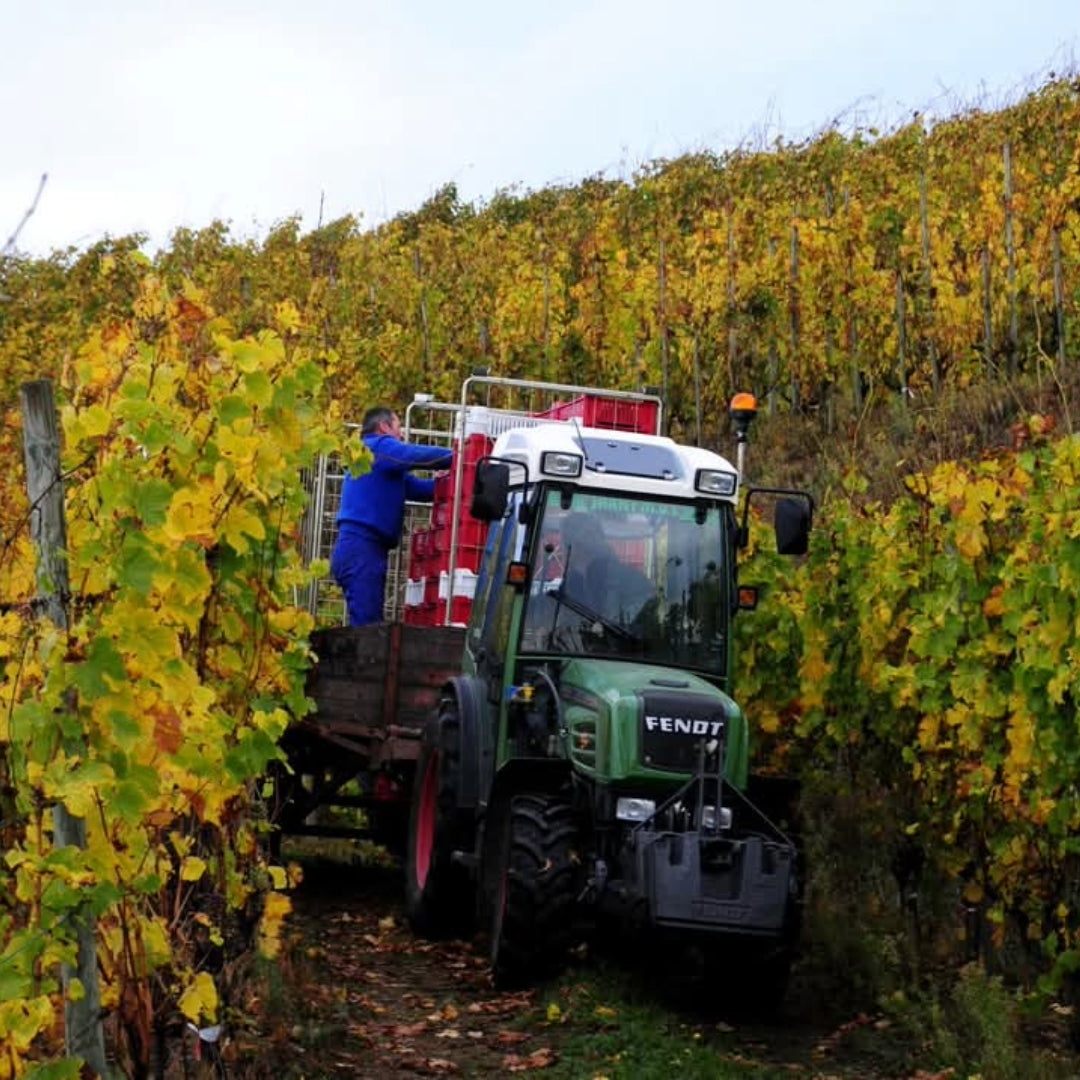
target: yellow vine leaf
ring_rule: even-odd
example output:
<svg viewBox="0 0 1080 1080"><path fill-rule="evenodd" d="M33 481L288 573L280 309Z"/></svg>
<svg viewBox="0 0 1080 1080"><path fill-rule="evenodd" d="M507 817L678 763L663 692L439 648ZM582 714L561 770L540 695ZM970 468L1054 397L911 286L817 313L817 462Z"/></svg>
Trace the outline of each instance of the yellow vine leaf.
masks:
<svg viewBox="0 0 1080 1080"><path fill-rule="evenodd" d="M199 1025L203 1022L213 1023L216 1019L218 1003L218 993L212 977L208 972L199 972L180 997L178 1005L183 1015L192 1022Z"/></svg>
<svg viewBox="0 0 1080 1080"><path fill-rule="evenodd" d="M773 708L767 706L755 714L755 718L760 729L767 734L774 734L780 729L781 723L779 713Z"/></svg>
<svg viewBox="0 0 1080 1080"><path fill-rule="evenodd" d="M279 892L271 892L266 895L263 914L259 924L258 935L258 946L260 954L269 959L277 956L281 947L280 935L283 922L292 907L290 899Z"/></svg>
<svg viewBox="0 0 1080 1080"><path fill-rule="evenodd" d="M274 323L277 330L283 334L299 330L302 324L301 315L295 304L290 300L285 300L275 304L274 315Z"/></svg>
<svg viewBox="0 0 1080 1080"><path fill-rule="evenodd" d="M266 536L265 526L262 520L257 514L243 506L236 504L229 509L222 524L224 538L238 554L246 554L250 547L248 539L261 540Z"/></svg>
<svg viewBox="0 0 1080 1080"><path fill-rule="evenodd" d="M1061 667L1051 678L1047 684L1047 695L1054 704L1059 705L1064 703L1065 695L1073 682L1074 671L1071 665Z"/></svg>
<svg viewBox="0 0 1080 1080"><path fill-rule="evenodd" d="M216 516L215 504L220 492L212 483L205 482L179 489L171 500L164 527L165 534L171 541L179 543L189 540L208 546L214 539L214 524Z"/></svg>
<svg viewBox="0 0 1080 1080"><path fill-rule="evenodd" d="M1004 767L1007 788L1014 788L1018 798L1018 790L1022 785L1032 764L1035 741L1035 721L1031 715L1023 711L1017 711L1010 719L1007 731L1009 750Z"/></svg>
<svg viewBox="0 0 1080 1080"><path fill-rule="evenodd" d="M920 720L918 732L918 739L920 747L925 750L932 750L937 749L940 730L940 718L934 714L928 714Z"/></svg>
<svg viewBox="0 0 1080 1080"><path fill-rule="evenodd" d="M98 791L102 785L112 781L114 777L113 769L105 762L97 761L87 762L80 767L74 769L71 762L63 762L58 759L61 771L51 770L53 783L44 785L60 798L73 816L85 819L93 812L97 804Z"/></svg>
<svg viewBox="0 0 1080 1080"><path fill-rule="evenodd" d="M142 921L141 926L143 949L150 967L154 968L162 966L170 961L172 957L172 950L169 940L169 932L167 926L160 917Z"/></svg>
<svg viewBox="0 0 1080 1080"><path fill-rule="evenodd" d="M182 881L191 882L197 881L202 878L206 871L207 865L204 860L196 856L190 855L184 858L181 864L180 876Z"/></svg>
<svg viewBox="0 0 1080 1080"><path fill-rule="evenodd" d="M992 589L990 593L984 601L982 607L983 612L988 618L1001 616L1005 613L1006 608L1002 598L1004 587L1002 584L997 584Z"/></svg>
<svg viewBox="0 0 1080 1080"><path fill-rule="evenodd" d="M109 410L101 404L93 404L87 408L78 411L68 406L62 413L62 423L66 439L70 445L78 445L85 440L106 435L110 430L113 417Z"/></svg>
<svg viewBox="0 0 1080 1080"><path fill-rule="evenodd" d="M956 545L961 554L971 560L977 559L984 551L986 544L986 535L981 522L967 520L962 516L956 530Z"/></svg>
<svg viewBox="0 0 1080 1080"><path fill-rule="evenodd" d="M46 995L34 998L20 999L0 1003L0 1035L19 1056L26 1053L38 1035L50 1027L54 1020L52 1003ZM10 1069L12 1063L6 1053L0 1061L7 1060ZM8 1076L19 1075L13 1071L8 1071Z"/></svg>

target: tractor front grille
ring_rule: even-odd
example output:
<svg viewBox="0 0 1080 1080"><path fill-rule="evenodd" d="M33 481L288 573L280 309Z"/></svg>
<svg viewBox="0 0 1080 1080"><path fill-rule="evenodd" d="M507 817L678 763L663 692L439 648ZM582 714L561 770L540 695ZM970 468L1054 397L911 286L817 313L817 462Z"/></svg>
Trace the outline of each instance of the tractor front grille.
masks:
<svg viewBox="0 0 1080 1080"><path fill-rule="evenodd" d="M726 719L724 709L714 698L699 694L654 692L641 692L641 743L642 763L652 768L683 772L693 772L697 766L702 740L723 740Z"/></svg>

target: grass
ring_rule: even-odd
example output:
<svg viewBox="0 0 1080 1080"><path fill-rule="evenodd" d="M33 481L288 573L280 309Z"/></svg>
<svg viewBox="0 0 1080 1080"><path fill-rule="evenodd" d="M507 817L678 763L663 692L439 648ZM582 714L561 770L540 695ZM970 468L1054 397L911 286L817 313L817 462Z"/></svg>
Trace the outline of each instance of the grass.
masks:
<svg viewBox="0 0 1080 1080"><path fill-rule="evenodd" d="M651 990L634 975L614 967L600 966L567 975L542 995L535 1013L524 1020L531 1030L546 1028L559 1057L555 1065L545 1070L546 1078L572 1080L591 1078L611 1080L669 1080L673 1077L709 1080L766 1080L793 1076L794 1062L756 1060L754 1044L746 1042L738 1030L705 1010L673 1010L662 997L650 996Z"/></svg>
<svg viewBox="0 0 1080 1080"><path fill-rule="evenodd" d="M555 1052L557 1062L543 1073L552 1080L754 1080L845 1078L924 1077L975 1078L982 1080L1074 1080L1080 1074L1062 1024L1052 1037L1021 1032L1017 999L1000 981L974 966L964 970L945 999L896 997L889 1008L852 1017L829 1031L814 1029L785 1016L760 1024L729 1023L700 1006L675 1006L660 987L613 967L595 966L568 975L545 991L522 1024Z"/></svg>

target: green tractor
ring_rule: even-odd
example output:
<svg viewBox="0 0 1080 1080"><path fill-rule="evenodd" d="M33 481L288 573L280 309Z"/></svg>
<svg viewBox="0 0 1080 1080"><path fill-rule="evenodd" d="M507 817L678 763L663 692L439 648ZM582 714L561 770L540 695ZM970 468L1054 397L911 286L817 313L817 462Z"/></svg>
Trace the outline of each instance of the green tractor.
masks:
<svg viewBox="0 0 1080 1080"><path fill-rule="evenodd" d="M430 938L486 931L496 985L522 986L556 972L588 926L610 925L694 946L708 965L748 961L764 998L782 995L796 935L801 875L796 842L749 796L748 725L732 694L732 621L740 607L753 606L757 593L738 584L737 552L745 543L750 498L766 491L774 501L777 550L788 555L806 552L813 506L807 493L758 488L747 491L742 521L737 514L743 446L751 410L736 412L740 469L713 452L660 437L559 423L507 430L476 468L470 513L490 525L465 638L463 671L446 683L423 738L413 785L406 859L407 913L413 928Z"/></svg>

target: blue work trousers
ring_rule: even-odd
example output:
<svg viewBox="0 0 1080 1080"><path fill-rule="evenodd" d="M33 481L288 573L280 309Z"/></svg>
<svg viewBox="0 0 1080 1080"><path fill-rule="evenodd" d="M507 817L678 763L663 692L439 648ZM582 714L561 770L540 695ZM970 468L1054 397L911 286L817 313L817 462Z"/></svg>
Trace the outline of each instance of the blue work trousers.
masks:
<svg viewBox="0 0 1080 1080"><path fill-rule="evenodd" d="M340 532L331 556L331 575L344 591L350 627L383 622L384 600L387 572L387 550L381 542L368 532L346 528Z"/></svg>

